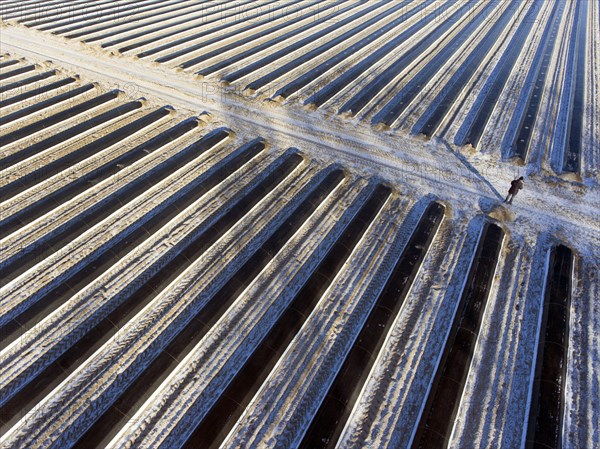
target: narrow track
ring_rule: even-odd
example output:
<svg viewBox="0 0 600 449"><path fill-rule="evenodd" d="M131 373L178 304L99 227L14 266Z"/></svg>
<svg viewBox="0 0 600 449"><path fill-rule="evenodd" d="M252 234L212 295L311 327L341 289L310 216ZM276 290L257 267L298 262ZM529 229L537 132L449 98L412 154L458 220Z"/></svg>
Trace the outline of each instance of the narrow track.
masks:
<svg viewBox="0 0 600 449"><path fill-rule="evenodd" d="M499 61L500 67L499 72L486 89L480 96L481 100L481 106L471 124L465 137L460 144L470 144L474 147L477 147L492 112L498 101L500 95L506 84L508 78L520 54L523 50L526 38L531 31L531 24L538 20L539 15L542 8L532 5L522 20L514 36L508 45L508 49L505 53L503 58ZM556 19L556 15L560 9L560 2L555 3L550 23Z"/></svg>
<svg viewBox="0 0 600 449"><path fill-rule="evenodd" d="M381 123L391 127L404 111L413 101L421 91L422 87L432 80L437 72L464 43L468 41L468 37L476 31L484 22L486 18L486 14L480 13L473 17L467 14L465 27L442 48L436 54L410 81L408 81L382 109L373 116L373 124ZM464 13L461 9L458 13L460 18ZM468 7L465 7L468 13Z"/></svg>
<svg viewBox="0 0 600 449"><path fill-rule="evenodd" d="M301 449L331 448L335 447L352 409L369 374L375 363L384 341L419 271L424 258L444 216L444 207L438 203L433 203L424 213L398 261L387 283L375 303L353 345L306 433L300 445Z"/></svg>
<svg viewBox="0 0 600 449"><path fill-rule="evenodd" d="M496 225L489 223L485 225L476 256L471 267L452 327L425 404L416 433L411 446L415 449L438 449L447 447L475 348L482 320L504 237L504 231Z"/></svg>
<svg viewBox="0 0 600 449"><path fill-rule="evenodd" d="M586 45L589 3L585 1L579 1L578 4L579 13L576 20L577 24L577 33L574 39L576 42L576 48L574 56L575 62L575 80L572 94L573 96L572 105L570 109L568 130L562 168L564 171L578 173L581 167L582 140L584 113L586 107L585 98Z"/></svg>
<svg viewBox="0 0 600 449"><path fill-rule="evenodd" d="M460 92L472 77L474 71L474 67L478 67L485 55L489 53L491 48L504 33L505 28L513 17L513 13L516 3L511 3L493 23L495 23L479 44L472 52L457 71L445 87L444 91L439 95L439 102L435 108L430 112L427 119L420 128L414 131L428 136L432 136L457 99Z"/></svg>
<svg viewBox="0 0 600 449"><path fill-rule="evenodd" d="M277 322L232 381L208 414L190 437L185 447L189 449L196 447L200 441L208 448L216 448L220 445L244 410L279 358L313 310L316 304L326 290L373 219L385 202L390 192L388 187L379 186L350 223L341 237L330 250L304 285L279 318Z"/></svg>
<svg viewBox="0 0 600 449"><path fill-rule="evenodd" d="M542 448L559 449L563 447L563 429L566 380L566 370L569 341L569 330L573 260L572 251L563 245L559 245L551 251L543 305L541 309L538 350L534 381L532 387L532 402L528 419L528 427L525 446L528 449Z"/></svg>
<svg viewBox="0 0 600 449"><path fill-rule="evenodd" d="M550 60L556 44L556 40L561 20L559 20L564 14L566 3L562 2L558 2L559 9L548 23L545 33L545 38L540 48L541 53L537 59L538 62L534 69L537 73L536 81L531 90L523 118L513 144L512 149L512 153L517 156L526 161L536 118L541 104L541 100L542 92L550 71Z"/></svg>

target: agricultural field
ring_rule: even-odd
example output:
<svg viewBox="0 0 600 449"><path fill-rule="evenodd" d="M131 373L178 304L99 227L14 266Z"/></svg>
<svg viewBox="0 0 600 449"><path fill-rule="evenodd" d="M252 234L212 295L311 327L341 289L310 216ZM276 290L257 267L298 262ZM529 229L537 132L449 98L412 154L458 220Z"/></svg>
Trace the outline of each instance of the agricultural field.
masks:
<svg viewBox="0 0 600 449"><path fill-rule="evenodd" d="M38 1L2 1L0 7L0 447L5 448L433 448L600 448L599 160L600 156L600 5L593 1L384 0ZM525 187L510 205L502 203L511 181L524 175Z"/></svg>

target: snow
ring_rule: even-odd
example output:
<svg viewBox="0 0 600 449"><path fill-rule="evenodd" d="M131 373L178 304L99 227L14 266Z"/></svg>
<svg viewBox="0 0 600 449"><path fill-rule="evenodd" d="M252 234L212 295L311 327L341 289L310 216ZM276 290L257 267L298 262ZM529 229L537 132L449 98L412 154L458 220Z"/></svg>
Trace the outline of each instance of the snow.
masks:
<svg viewBox="0 0 600 449"><path fill-rule="evenodd" d="M314 256L322 255L333 242L335 237L356 210L358 200L366 194L360 190L365 184L364 180L350 181L352 187L341 197L342 189L338 189L323 206L297 234L289 246L275 257L261 275L240 296L229 310L189 354L186 361L163 382L148 403L150 409L140 409L134 418L137 424L126 429L110 443L110 447L119 448L132 443L144 447L155 447L161 444L177 446L183 443L199 421L210 409L223 389L268 332L314 268L319 259ZM323 236L323 241L304 238L309 230ZM328 213L333 213L338 220L326 220ZM258 302L253 299L263 294L266 301ZM169 435L168 431L175 428L182 429ZM247 323L257 323L249 327Z"/></svg>
<svg viewBox="0 0 600 449"><path fill-rule="evenodd" d="M39 372L63 352L73 340L73 335L83 335L112 311L148 276L157 272L174 256L175 251L182 243L191 239L208 228L219 216L228 211L234 201L249 186L237 182L237 178L234 177L214 191L215 197L202 197L176 218L157 236L151 239L123 258L121 262L84 289L40 323L24 338L20 339L7 349L2 364L3 382L16 389L34 372ZM248 167L239 174L249 178L260 173L271 160L267 159L258 163L253 167ZM43 342L52 342L44 344L44 355L39 349ZM226 154L217 154L221 160L227 159ZM210 162L209 158L202 158L202 163Z"/></svg>
<svg viewBox="0 0 600 449"><path fill-rule="evenodd" d="M383 288L386 279L393 266L388 246L402 247L410 236L401 231L394 237L395 225L388 219L381 220L363 236L363 241L369 242L375 239L385 243L377 245L369 244L362 245L363 251L355 252L346 263L347 270L342 269L282 356L246 411L223 444L224 446L241 448L248 444L257 444L261 441L276 442L283 447L295 447L302 436L302 429L308 426L322 398L333 381L335 373L342 363L370 310L376 297L376 292ZM392 198L380 215L397 215L408 206L398 198ZM373 282L356 282L359 276L373 278ZM369 266L369 270L360 269L361 265ZM385 259L380 260L386 252ZM416 221L412 216L412 224Z"/></svg>
<svg viewBox="0 0 600 449"><path fill-rule="evenodd" d="M449 446L454 448L521 447L526 426L549 249L561 242L575 252L563 440L565 448L599 447L600 312L599 308L600 216L598 165L600 158L600 38L598 2L589 3L582 168L578 173L561 173L573 81L575 2L566 6L533 134L532 149L523 166L506 159L516 124L510 117L524 110L535 52L553 4L545 3L500 96L477 149L452 144L470 121L512 35L530 5L521 5L503 36L479 65L442 122L443 132L428 140L409 133L434 107L437 96L493 22L486 21L422 88L411 105L387 132L371 126L371 119L464 24L453 26L420 57L381 88L355 119L339 116L336 111L413 45L411 40L389 53L320 108L312 110L302 105L319 88L334 80L386 42L392 32L338 64L284 102L269 97L286 84L369 34L367 29L252 93L245 86L303 55L315 42L256 70L225 88L220 78L332 24L329 20L200 80L194 72L310 22L309 18L184 70L176 70L181 62L220 48L218 41L161 65L154 59L209 39L208 35L140 59L136 54L216 26L202 19L164 29L175 34L119 55L116 48L159 35L146 18L132 31L125 23L96 31L94 2L87 2L92 15L82 15L81 39L94 39L86 44L7 21L1 23L0 52L38 65L37 72L57 68L60 73L35 85L44 86L61 76L78 75L75 85L97 82L90 96L120 88L119 99L84 113L90 118L120 102L141 100L140 108L1 170L0 186L6 185L167 104L175 111L146 128L2 202L2 218L13 215L108 162L187 117L200 116L197 128L0 240L0 267L14 256L35 249L65 223L184 148L199 135L220 128L232 129L223 144L200 156L0 289L1 323L5 324L38 301L89 257L98 257L105 245L125 238L131 227L141 223L244 143L261 136L268 148L250 164L182 211L158 232L1 351L0 389L8 400L108 314L146 274L160 270L169 254L219 216L268 171L266 167L298 148L306 158L290 176L121 329L37 403L36 410L15 423L0 439L6 447L71 445L151 361L154 356L210 298L312 186L335 164L346 169L346 179L159 386L111 441L111 447L181 445L272 326L298 288L292 281L306 279L378 179L394 186L392 196L227 437L222 447L297 446L423 210L434 199L448 207L446 216L353 409L337 448L410 447L485 220L498 222L507 233ZM0 159L75 124L77 116L1 148ZM0 127L0 136L71 106L67 101ZM509 210L499 205L512 178L526 174L525 187ZM40 6L35 14L54 11L52 31L60 31L59 20L76 17L77 12L61 9L60 4ZM189 5L174 15L165 4L156 19L177 20L199 13ZM72 88L66 87L2 110L3 116ZM286 21L281 19L224 41L224 45ZM357 25L359 21L334 31L319 45ZM368 7L369 3L347 1L357 7L336 20ZM240 9L237 20L257 6L252 1ZM125 15L143 14L140 3L125 11ZM247 22L231 22L225 32L241 29ZM384 5L359 20L365 20L388 8ZM213 19L226 12L222 9L207 11ZM113 1L112 14L126 3ZM104 49L100 46L122 38L122 42ZM379 27L408 11L383 19ZM428 24L415 38L440 24ZM126 40L139 30L152 32ZM424 11L401 27L425 17Z"/></svg>
<svg viewBox="0 0 600 449"><path fill-rule="evenodd" d="M421 271L425 275L417 277L417 282L408 296L390 331L373 369L341 438L337 446L352 448L377 446L384 447L407 447L414 427L421 412L420 408L429 388L429 379L435 372L447 334L443 332L433 332L434 328L449 330L481 231L482 217L470 218L465 216L451 216L438 231L439 235L452 236L436 241L428 254ZM440 266L442 270L431 272L429 267Z"/></svg>

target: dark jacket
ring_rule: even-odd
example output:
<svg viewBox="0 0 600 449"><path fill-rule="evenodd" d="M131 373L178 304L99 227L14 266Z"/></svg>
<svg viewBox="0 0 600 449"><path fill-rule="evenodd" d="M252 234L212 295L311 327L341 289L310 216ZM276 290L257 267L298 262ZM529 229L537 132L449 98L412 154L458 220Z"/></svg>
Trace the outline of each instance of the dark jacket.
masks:
<svg viewBox="0 0 600 449"><path fill-rule="evenodd" d="M524 183L522 179L517 179L512 181L511 182L511 187L509 190L509 194L515 195L524 187Z"/></svg>

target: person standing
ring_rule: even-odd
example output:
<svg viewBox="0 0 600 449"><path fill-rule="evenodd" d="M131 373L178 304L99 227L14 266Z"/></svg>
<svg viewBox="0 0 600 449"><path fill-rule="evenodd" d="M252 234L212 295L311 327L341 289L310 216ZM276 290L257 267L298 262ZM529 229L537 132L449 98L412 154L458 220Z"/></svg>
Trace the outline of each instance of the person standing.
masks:
<svg viewBox="0 0 600 449"><path fill-rule="evenodd" d="M512 181L511 182L511 186L508 192L508 194L505 200L504 199L504 203L512 204L512 201L519 191L523 189L524 185L524 179L521 175L521 177Z"/></svg>

